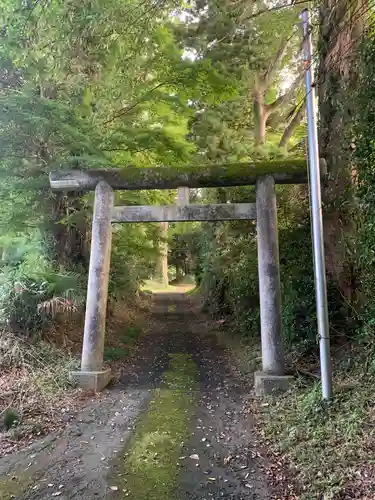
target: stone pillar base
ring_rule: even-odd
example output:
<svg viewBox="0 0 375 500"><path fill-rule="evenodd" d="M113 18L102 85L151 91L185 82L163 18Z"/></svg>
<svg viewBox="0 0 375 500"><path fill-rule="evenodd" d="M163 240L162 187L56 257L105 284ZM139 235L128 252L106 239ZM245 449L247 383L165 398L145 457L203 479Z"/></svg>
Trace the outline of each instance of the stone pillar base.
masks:
<svg viewBox="0 0 375 500"><path fill-rule="evenodd" d="M71 378L77 385L79 387L86 390L92 390L96 392L100 392L107 386L111 379L111 369L100 371L75 371L70 373Z"/></svg>
<svg viewBox="0 0 375 500"><path fill-rule="evenodd" d="M255 392L256 396L261 396L268 395L279 394L288 390L294 378L293 376L285 375L277 375L269 374L262 372L254 372L254 382Z"/></svg>

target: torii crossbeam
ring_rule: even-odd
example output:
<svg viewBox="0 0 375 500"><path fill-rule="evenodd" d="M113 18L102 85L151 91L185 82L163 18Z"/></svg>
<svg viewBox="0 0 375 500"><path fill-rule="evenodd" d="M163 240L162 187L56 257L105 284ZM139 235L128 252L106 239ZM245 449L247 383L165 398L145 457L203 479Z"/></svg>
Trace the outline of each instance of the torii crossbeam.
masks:
<svg viewBox="0 0 375 500"><path fill-rule="evenodd" d="M129 222L194 221L208 221L243 219L256 220L257 229L262 359L262 372L255 374L256 393L261 394L287 389L291 378L285 375L283 348L277 216L275 184L298 184L307 182L307 167L305 159L252 163L242 163L221 165L177 167L173 169L164 167L141 168L129 167L120 169L78 170L55 172L50 173L50 187L56 191L82 191L95 190L90 262L87 295L81 370L72 374L80 386L88 389L102 390L110 380L110 372L103 369L103 359L111 245L111 224ZM187 188L197 188L239 186L256 185L256 203L205 205L189 205L186 196ZM114 207L114 190L176 189L181 193L179 205Z"/></svg>

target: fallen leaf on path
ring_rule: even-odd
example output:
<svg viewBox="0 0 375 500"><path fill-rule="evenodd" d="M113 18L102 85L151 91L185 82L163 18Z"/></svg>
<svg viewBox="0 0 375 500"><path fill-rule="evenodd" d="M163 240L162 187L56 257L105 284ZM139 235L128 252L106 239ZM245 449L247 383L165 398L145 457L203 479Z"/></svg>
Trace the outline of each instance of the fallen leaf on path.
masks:
<svg viewBox="0 0 375 500"><path fill-rule="evenodd" d="M118 487L116 486L112 486L109 488L113 491L118 491Z"/></svg>
<svg viewBox="0 0 375 500"><path fill-rule="evenodd" d="M189 456L190 459L195 460L199 460L199 455L197 454L193 454Z"/></svg>

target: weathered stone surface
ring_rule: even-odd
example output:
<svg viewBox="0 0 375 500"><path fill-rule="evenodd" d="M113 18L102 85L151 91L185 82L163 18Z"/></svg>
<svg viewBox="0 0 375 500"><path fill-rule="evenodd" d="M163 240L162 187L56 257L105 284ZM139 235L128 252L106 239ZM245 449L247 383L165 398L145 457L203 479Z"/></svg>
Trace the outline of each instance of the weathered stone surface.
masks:
<svg viewBox="0 0 375 500"><path fill-rule="evenodd" d="M94 190L99 181L105 181L114 189L132 190L153 189L176 189L182 186L191 188L254 185L259 177L266 175L270 175L274 178L276 183L285 184L307 183L307 166L305 158L304 159L280 160L239 163L219 165L173 167L162 167L138 168L131 166L122 169L76 170L56 172L50 172L50 185L53 190Z"/></svg>
<svg viewBox="0 0 375 500"><path fill-rule="evenodd" d="M267 176L258 180L256 196L257 218L258 269L259 277L260 310L261 330L262 358L263 372L282 376L284 372L284 356L282 342L282 327L279 256L275 183L271 176Z"/></svg>
<svg viewBox="0 0 375 500"><path fill-rule="evenodd" d="M257 396L272 395L272 394L276 395L286 391L290 388L291 383L293 382L294 378L293 376L283 375L275 375L269 374L262 372L255 372L254 375L254 383L255 393Z"/></svg>
<svg viewBox="0 0 375 500"><path fill-rule="evenodd" d="M111 215L114 199L114 193L111 187L104 182L100 182L97 186L95 192L94 215L93 214L91 249L86 307L81 369L88 372L100 372L102 368L104 347L106 314L110 260L112 232L111 225Z"/></svg>
<svg viewBox="0 0 375 500"><path fill-rule="evenodd" d="M96 371L79 371L71 372L70 376L73 382L79 387L86 390L92 390L96 392L102 391L109 383L111 379L111 371L109 368L108 370Z"/></svg>
<svg viewBox="0 0 375 500"><path fill-rule="evenodd" d="M160 222L165 221L169 222L184 221L220 221L240 219L256 219L256 208L255 204L228 204L206 205L189 205L181 206L177 205L163 206L152 205L150 206L117 206L112 208L112 222Z"/></svg>
<svg viewBox="0 0 375 500"><path fill-rule="evenodd" d="M177 190L177 204L181 206L184 206L189 205L190 193L190 189L187 187L179 187Z"/></svg>

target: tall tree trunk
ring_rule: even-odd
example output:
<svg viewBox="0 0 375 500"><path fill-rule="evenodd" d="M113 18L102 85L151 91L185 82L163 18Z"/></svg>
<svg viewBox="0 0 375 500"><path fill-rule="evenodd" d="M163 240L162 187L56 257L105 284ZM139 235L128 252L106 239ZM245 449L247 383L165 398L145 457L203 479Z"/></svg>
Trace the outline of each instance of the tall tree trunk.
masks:
<svg viewBox="0 0 375 500"><path fill-rule="evenodd" d="M183 275L182 269L181 269L180 265L176 264L175 269L176 267L176 281L178 282L182 279Z"/></svg>
<svg viewBox="0 0 375 500"><path fill-rule="evenodd" d="M287 150L288 144L294 132L300 123L304 115L306 107L306 103L304 102L295 113L293 117L289 123L284 130L283 134L280 141L279 146L285 150Z"/></svg>
<svg viewBox="0 0 375 500"><path fill-rule="evenodd" d="M262 92L258 90L254 92L253 100L254 116L254 136L255 146L258 147L265 143L266 135L266 124L268 116L264 103L264 97Z"/></svg>
<svg viewBox="0 0 375 500"><path fill-rule="evenodd" d="M60 193L56 195L52 208L52 216L49 220L53 242L53 257L59 266L61 271L70 269L75 265L81 265L88 270L89 258L89 239L88 222L82 211L82 203L79 193L72 193L65 195ZM74 214L74 222L69 220Z"/></svg>
<svg viewBox="0 0 375 500"><path fill-rule="evenodd" d="M166 287L169 283L168 272L168 245L167 241L168 237L168 222L160 222L160 235L161 239L159 245L159 254L157 258L156 267L156 274L155 278Z"/></svg>
<svg viewBox="0 0 375 500"><path fill-rule="evenodd" d="M354 100L347 97L356 90L358 67L356 63L356 53L363 29L366 12L365 4L360 0L353 2L349 0L324 0L320 12L320 57L318 85L320 120L320 155L326 159L330 179L323 193L325 206L324 215L324 223L327 271L349 303L352 299L354 291L352 285L355 281L351 275L353 267L349 257L356 253L347 249L356 240L352 236L356 230L355 222L350 215L350 210L353 206L354 200L350 193L353 179L352 173L351 154L352 128L354 109Z"/></svg>

